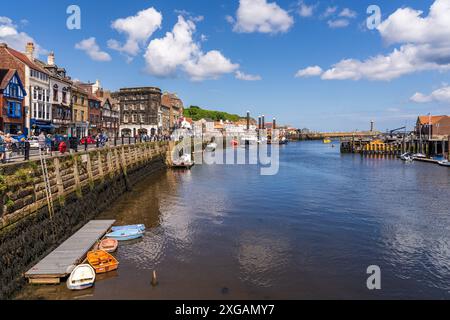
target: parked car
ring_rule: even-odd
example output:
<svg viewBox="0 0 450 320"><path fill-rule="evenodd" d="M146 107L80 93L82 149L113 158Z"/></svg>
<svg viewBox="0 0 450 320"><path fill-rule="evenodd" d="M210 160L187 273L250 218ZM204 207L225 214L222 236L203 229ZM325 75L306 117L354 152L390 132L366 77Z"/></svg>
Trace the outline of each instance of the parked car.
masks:
<svg viewBox="0 0 450 320"><path fill-rule="evenodd" d="M83 137L80 141L80 145L84 145L86 143L86 139L88 144L96 144L96 140L92 137L90 136L86 136L88 137Z"/></svg>

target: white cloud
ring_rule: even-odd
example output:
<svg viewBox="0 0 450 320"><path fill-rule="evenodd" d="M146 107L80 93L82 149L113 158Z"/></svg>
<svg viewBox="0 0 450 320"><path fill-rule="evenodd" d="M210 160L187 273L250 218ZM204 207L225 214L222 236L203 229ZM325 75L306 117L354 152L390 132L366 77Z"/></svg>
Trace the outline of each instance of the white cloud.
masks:
<svg viewBox="0 0 450 320"><path fill-rule="evenodd" d="M162 23L162 14L152 7L138 12L136 15L118 19L112 22L111 27L120 33L126 34L127 38L126 42L122 45L119 41L112 39L108 41L108 47L131 56L135 56L139 53L141 46L145 45L154 32L160 28Z"/></svg>
<svg viewBox="0 0 450 320"><path fill-rule="evenodd" d="M291 28L294 23L294 19L289 14L289 13L280 7L274 2L268 3L267 0L241 0L236 15L236 22L233 29L235 32L248 33L258 32L263 33L278 33L286 32Z"/></svg>
<svg viewBox="0 0 450 320"><path fill-rule="evenodd" d="M331 16L335 14L338 8L337 6L332 6L334 7L327 7L325 11L322 15L323 18L326 18Z"/></svg>
<svg viewBox="0 0 450 320"><path fill-rule="evenodd" d="M111 56L107 53L103 51L100 50L100 48L96 42L96 37L92 37L87 39L83 40L75 45L76 49L84 51L92 60L97 61L104 62L109 61L111 60Z"/></svg>
<svg viewBox="0 0 450 320"><path fill-rule="evenodd" d="M348 26L349 25L349 21L346 19L338 19L336 20L330 20L327 22L330 28L343 28Z"/></svg>
<svg viewBox="0 0 450 320"><path fill-rule="evenodd" d="M224 74L235 72L239 68L239 64L234 64L217 50L213 50L205 53L201 50L200 43L194 41L193 36L196 30L196 26L192 20L187 20L180 15L176 24L171 32L167 32L165 37L152 40L149 44L144 56L146 61L147 71L151 74L160 77L168 77L175 76L178 71L182 70L189 76L191 80L198 81L206 79L215 79Z"/></svg>
<svg viewBox="0 0 450 320"><path fill-rule="evenodd" d="M47 50L43 49L40 45L36 43L34 39L26 33L18 31L19 27L8 17L0 16L0 42L7 43L11 47L19 51L24 51L27 43L32 41L35 45L35 54L38 56L48 54Z"/></svg>
<svg viewBox="0 0 450 320"><path fill-rule="evenodd" d="M248 81L258 81L262 80L262 77L258 75L256 75L246 74L240 71L237 71L235 75L235 78L239 80Z"/></svg>
<svg viewBox="0 0 450 320"><path fill-rule="evenodd" d="M299 4L298 14L302 17L309 17L313 16L315 7L317 6L313 5L307 5L304 1L300 1Z"/></svg>
<svg viewBox="0 0 450 320"><path fill-rule="evenodd" d="M400 43L427 43L450 44L450 1L446 0L435 0L430 9L429 15L422 18L423 12L419 10L415 10L411 8L400 8L379 25L378 29L384 40L389 44Z"/></svg>
<svg viewBox="0 0 450 320"><path fill-rule="evenodd" d="M295 77L299 78L300 77L305 77L320 76L323 72L322 68L321 68L318 66L313 66L303 69L299 70L296 74Z"/></svg>
<svg viewBox="0 0 450 320"><path fill-rule="evenodd" d="M450 86L446 86L432 92L431 94L427 95L418 92L413 95L410 99L412 101L418 103L437 102L441 102L450 103Z"/></svg>
<svg viewBox="0 0 450 320"><path fill-rule="evenodd" d="M324 72L321 76L323 80L358 80L363 79L388 81L412 73L433 70L444 72L450 70L450 18L450 0L435 0L427 17L422 17L422 12L408 8L401 8L397 10L381 23L378 29L384 41L391 44L399 43L400 47L385 55L381 54L364 60L352 59L343 59ZM419 95L416 99L422 99Z"/></svg>
<svg viewBox="0 0 450 320"><path fill-rule="evenodd" d="M351 18L355 18L357 16L356 12L348 8L344 8L340 13L339 15L340 17Z"/></svg>
<svg viewBox="0 0 450 320"><path fill-rule="evenodd" d="M232 16L228 15L225 17L225 18L227 22L231 24L235 24L235 20Z"/></svg>

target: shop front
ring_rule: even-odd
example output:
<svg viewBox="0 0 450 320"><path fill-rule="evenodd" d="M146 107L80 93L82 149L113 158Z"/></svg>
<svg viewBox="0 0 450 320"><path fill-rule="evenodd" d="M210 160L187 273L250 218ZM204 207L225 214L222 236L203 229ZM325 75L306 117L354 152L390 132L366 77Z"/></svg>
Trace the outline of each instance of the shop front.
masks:
<svg viewBox="0 0 450 320"><path fill-rule="evenodd" d="M31 135L39 135L42 131L46 134L53 134L55 130L55 128L52 123L51 121L41 120L31 118L30 123L31 131Z"/></svg>

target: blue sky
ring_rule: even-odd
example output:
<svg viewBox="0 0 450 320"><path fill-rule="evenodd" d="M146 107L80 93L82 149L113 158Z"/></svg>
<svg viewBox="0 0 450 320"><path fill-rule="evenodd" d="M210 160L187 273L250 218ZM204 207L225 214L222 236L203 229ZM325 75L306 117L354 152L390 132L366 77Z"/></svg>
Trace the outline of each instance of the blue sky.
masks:
<svg viewBox="0 0 450 320"><path fill-rule="evenodd" d="M449 82L450 52L447 40L450 33L450 24L440 23L446 17L450 21L450 6L443 5L444 0L376 1L259 0L249 4L247 0L144 1L138 0L120 1L50 0L32 1L4 2L0 14L0 40L14 44L31 37L42 49L41 53L54 50L57 64L66 68L72 77L84 81L99 79L106 88L114 90L125 86L157 86L165 90L178 93L185 103L241 114L249 109L253 115L265 114L268 119L275 117L282 123L324 131L367 129L372 118L378 130L413 125L418 114L449 114L450 92ZM366 26L367 7L374 3L378 5L382 14L382 29L369 30ZM66 9L73 3L81 8L81 30L68 30ZM115 20L138 16L144 10L141 21L129 21L130 34L123 32L124 21L112 25ZM168 39L166 33L171 32L176 23L186 38ZM397 49L402 52L403 45L405 54L395 58L386 66L382 61ZM316 73L295 77L297 71L316 66ZM124 52L124 43L131 38L138 48ZM143 36L138 23L144 23L145 28L153 24L155 28ZM92 42L81 42L93 37L98 48L93 53L94 60L87 52L93 50ZM8 25L18 32L13 38L4 35ZM420 36L412 37L407 35L408 27ZM377 54L381 57L380 61L366 61ZM435 4L433 19L429 16L430 7ZM353 59L353 63L339 63L346 59ZM422 36L438 29L435 35ZM433 48L439 49L439 60L436 55ZM423 11L422 15L414 14L415 10ZM247 80L235 75L238 71ZM337 63L337 70L329 71ZM116 40L116 48L110 43Z"/></svg>

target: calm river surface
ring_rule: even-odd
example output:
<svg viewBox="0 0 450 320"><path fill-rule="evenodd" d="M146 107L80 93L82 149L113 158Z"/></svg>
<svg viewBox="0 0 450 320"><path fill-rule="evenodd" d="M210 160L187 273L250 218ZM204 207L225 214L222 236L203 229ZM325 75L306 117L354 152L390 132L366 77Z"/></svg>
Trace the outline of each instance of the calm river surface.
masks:
<svg viewBox="0 0 450 320"><path fill-rule="evenodd" d="M145 223L148 228L143 240L122 244L116 255L120 262L119 271L99 277L94 288L80 292L69 292L65 286L27 286L17 298L37 299L301 299L330 298L345 299L450 298L450 169L426 163L405 164L401 160L339 154L339 148L316 142L299 142L280 147L280 172L274 176L261 176L258 166L240 165L197 165L190 171L166 171L147 179L121 198L98 218L117 218L117 224ZM366 268L377 264L381 269L381 291L368 291ZM159 286L151 287L152 270L157 270Z"/></svg>

